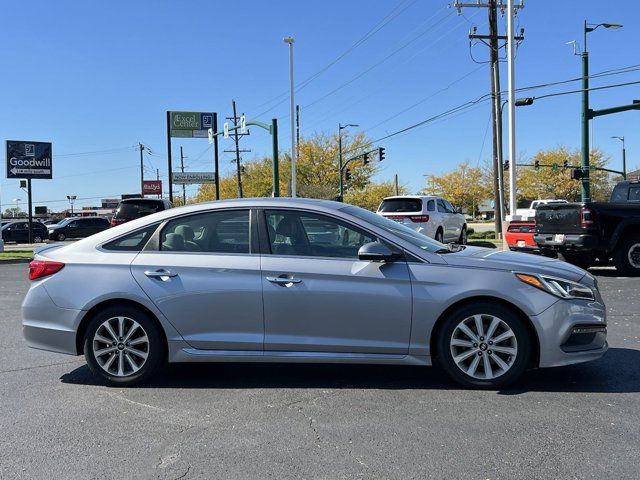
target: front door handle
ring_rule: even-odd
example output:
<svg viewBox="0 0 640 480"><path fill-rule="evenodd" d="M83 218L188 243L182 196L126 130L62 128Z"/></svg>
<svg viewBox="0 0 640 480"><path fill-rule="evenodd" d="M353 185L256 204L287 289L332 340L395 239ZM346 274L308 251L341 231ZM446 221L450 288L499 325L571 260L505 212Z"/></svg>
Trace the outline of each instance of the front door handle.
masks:
<svg viewBox="0 0 640 480"><path fill-rule="evenodd" d="M173 273L170 271L163 269L159 269L155 271L152 271L148 270L144 272L145 275L150 278L157 278L164 281L168 280L171 277L177 277L178 275L177 273Z"/></svg>
<svg viewBox="0 0 640 480"><path fill-rule="evenodd" d="M293 284L298 284L302 282L302 280L297 278L281 277L277 277L269 276L265 278L270 282L275 283L281 285L289 286Z"/></svg>

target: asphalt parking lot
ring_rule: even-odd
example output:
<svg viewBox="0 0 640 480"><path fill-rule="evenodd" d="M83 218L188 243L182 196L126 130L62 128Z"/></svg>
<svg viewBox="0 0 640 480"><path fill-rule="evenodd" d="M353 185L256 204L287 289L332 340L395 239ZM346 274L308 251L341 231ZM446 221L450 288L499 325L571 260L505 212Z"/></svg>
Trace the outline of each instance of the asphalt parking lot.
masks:
<svg viewBox="0 0 640 480"><path fill-rule="evenodd" d="M25 265L0 265L0 451L0 478L158 478L167 479L190 478L390 478L495 479L532 478L639 478L640 446L640 278L617 278L613 269L594 269L608 307L610 351L605 358L588 364L529 372L521 382L506 391L466 391L451 383L435 368L368 366L270 365L209 364L172 366L153 384L143 388L121 389L104 387L89 371L83 359L28 349L22 340L19 307L28 286Z"/></svg>

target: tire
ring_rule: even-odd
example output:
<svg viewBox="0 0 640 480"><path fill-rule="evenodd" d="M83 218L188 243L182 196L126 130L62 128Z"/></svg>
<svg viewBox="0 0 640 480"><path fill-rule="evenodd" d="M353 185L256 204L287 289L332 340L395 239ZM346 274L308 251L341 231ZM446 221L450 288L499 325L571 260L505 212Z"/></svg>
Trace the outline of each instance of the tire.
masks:
<svg viewBox="0 0 640 480"><path fill-rule="evenodd" d="M510 309L502 305L488 302L475 302L454 311L445 319L436 339L437 353L436 361L453 380L466 387L477 388L501 388L513 383L521 376L529 363L532 343L523 320ZM488 338L478 334L476 318L481 318L483 334L488 333L495 318L497 322L492 335ZM459 326L464 324L475 338L466 334ZM506 337L495 344L490 343L501 337ZM495 348L506 349L499 352L492 350ZM473 368L476 364L472 374L468 374Z"/></svg>
<svg viewBox="0 0 640 480"><path fill-rule="evenodd" d="M66 235L63 233L58 233L56 236L56 240L60 241L64 241L66 239Z"/></svg>
<svg viewBox="0 0 640 480"><path fill-rule="evenodd" d="M578 254L563 253L559 253L558 257L559 259L571 264L577 266L586 270L591 267L595 263L595 259L592 255L588 253Z"/></svg>
<svg viewBox="0 0 640 480"><path fill-rule="evenodd" d="M435 235L435 240L441 243L444 243L443 238L443 232L441 228L438 228Z"/></svg>
<svg viewBox="0 0 640 480"><path fill-rule="evenodd" d="M459 240L458 239L458 244L462 245L466 245L467 243L467 229L465 225L462 229Z"/></svg>
<svg viewBox="0 0 640 480"><path fill-rule="evenodd" d="M43 241L42 237L38 235L34 236L33 239L32 239L34 243L42 243Z"/></svg>
<svg viewBox="0 0 640 480"><path fill-rule="evenodd" d="M620 241L613 253L613 258L616 269L620 274L627 276L640 276L640 236L636 235L632 235Z"/></svg>
<svg viewBox="0 0 640 480"><path fill-rule="evenodd" d="M157 322L146 313L134 307L116 305L104 309L94 316L90 321L87 327L84 339L84 352L87 363L92 372L105 380L108 385L115 386L132 386L141 384L150 379L154 373L164 364L166 356L164 339ZM120 318L124 318L122 328L120 331ZM125 342L128 334L131 343ZM105 326L108 322L112 332ZM137 371L133 366L138 366ZM111 343L105 342L110 339Z"/></svg>

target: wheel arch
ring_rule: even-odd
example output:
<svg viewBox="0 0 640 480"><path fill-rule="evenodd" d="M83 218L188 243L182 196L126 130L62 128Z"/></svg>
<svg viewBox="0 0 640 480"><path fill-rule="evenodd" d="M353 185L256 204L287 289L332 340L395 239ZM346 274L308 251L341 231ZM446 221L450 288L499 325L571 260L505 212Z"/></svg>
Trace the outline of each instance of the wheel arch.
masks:
<svg viewBox="0 0 640 480"><path fill-rule="evenodd" d="M462 298L446 308L440 315L432 328L429 341L430 345L430 355L433 360L437 355L437 340L446 318L456 310L474 303L484 302L497 303L509 309L522 320L532 341L531 348L531 356L529 360L529 367L536 367L539 365L540 353L540 341L536 330L532 322L523 310L514 304L504 299L497 297L485 295Z"/></svg>
<svg viewBox="0 0 640 480"><path fill-rule="evenodd" d="M98 313L106 308L114 306L128 306L140 310L149 316L157 324L162 336L165 353L168 352L168 340L162 324L154 312L142 304L133 300L121 298L114 298L105 300L91 307L83 317L78 327L76 335L76 351L78 355L83 355L84 338L88 324Z"/></svg>

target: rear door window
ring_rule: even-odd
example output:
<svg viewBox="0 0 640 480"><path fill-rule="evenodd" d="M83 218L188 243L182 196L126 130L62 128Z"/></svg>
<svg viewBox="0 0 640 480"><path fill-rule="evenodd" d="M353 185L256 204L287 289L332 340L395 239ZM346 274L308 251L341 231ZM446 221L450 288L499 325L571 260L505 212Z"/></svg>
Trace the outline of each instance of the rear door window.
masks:
<svg viewBox="0 0 640 480"><path fill-rule="evenodd" d="M229 253L246 254L250 253L250 222L249 210L225 210L196 214L177 218L168 222L160 236L160 249L164 251L185 252L221 253Z"/></svg>
<svg viewBox="0 0 640 480"><path fill-rule="evenodd" d="M398 198L393 199L385 199L381 204L379 210L380 212L391 213L420 212L422 209L422 199Z"/></svg>

